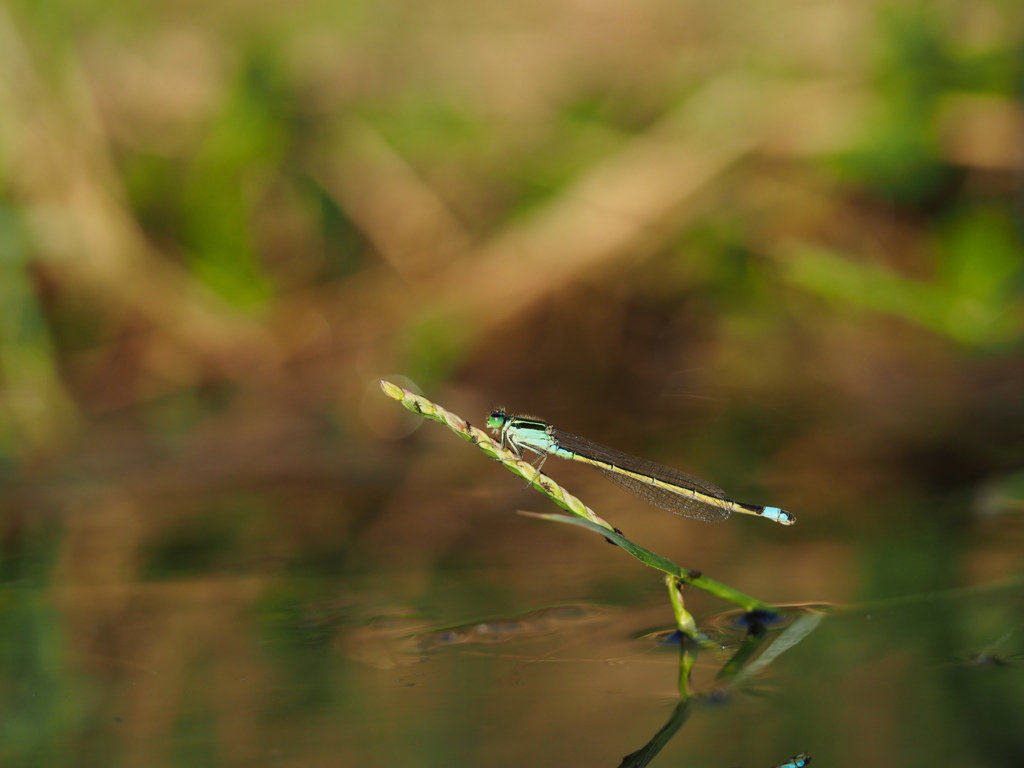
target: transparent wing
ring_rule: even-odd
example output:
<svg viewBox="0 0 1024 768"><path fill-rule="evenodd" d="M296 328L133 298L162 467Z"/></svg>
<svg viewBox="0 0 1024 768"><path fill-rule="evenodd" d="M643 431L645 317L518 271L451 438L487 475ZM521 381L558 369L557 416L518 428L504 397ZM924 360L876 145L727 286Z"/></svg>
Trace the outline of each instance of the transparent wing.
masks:
<svg viewBox="0 0 1024 768"><path fill-rule="evenodd" d="M729 508L702 500L692 493L696 492L712 499L728 501L723 490L716 486L695 476L646 460L633 456L575 435L554 429L552 435L558 445L581 456L660 481L668 487L598 466L608 479L648 504L678 515L706 522L722 522L730 516Z"/></svg>

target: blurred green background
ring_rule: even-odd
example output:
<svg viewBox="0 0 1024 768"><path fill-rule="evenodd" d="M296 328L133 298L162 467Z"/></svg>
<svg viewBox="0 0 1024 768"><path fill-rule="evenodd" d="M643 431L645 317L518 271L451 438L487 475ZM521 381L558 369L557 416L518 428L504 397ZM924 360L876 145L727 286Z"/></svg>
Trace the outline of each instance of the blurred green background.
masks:
<svg viewBox="0 0 1024 768"><path fill-rule="evenodd" d="M404 633L580 600L617 608L632 629L672 621L657 577L589 536L513 515L515 509L553 510L433 423L424 427L378 390L381 376L417 390L480 425L492 404L540 415L559 427L709 478L738 499L792 509L800 521L790 530L747 519L708 527L645 509L582 469L546 468L636 541L770 602L868 602L1018 583L1024 546L1024 10L1018 0L958 2L396 2L143 4L12 0L0 8L0 755L4 765L613 765L655 731L674 681L671 663L608 683L604 664L538 668L508 684L493 657L447 653L412 682L394 672L419 657L389 642ZM686 728L674 755L708 765L774 765L805 749L827 765L1022 765L1024 681L1010 662L980 686L943 666L996 643L1005 658L1024 648L1020 589L983 603L966 596L867 641L840 630L776 681L775 721L752 705ZM825 696L844 711L810 708ZM694 611L723 608L695 596Z"/></svg>

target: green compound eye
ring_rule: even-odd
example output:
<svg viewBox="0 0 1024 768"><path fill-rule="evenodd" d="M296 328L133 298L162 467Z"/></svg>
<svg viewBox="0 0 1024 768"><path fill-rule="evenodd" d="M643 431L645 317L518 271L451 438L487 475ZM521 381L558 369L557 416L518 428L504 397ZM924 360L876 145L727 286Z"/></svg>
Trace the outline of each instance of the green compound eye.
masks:
<svg viewBox="0 0 1024 768"><path fill-rule="evenodd" d="M488 428L494 430L499 430L505 425L509 418L503 409L497 409L492 411L486 422Z"/></svg>

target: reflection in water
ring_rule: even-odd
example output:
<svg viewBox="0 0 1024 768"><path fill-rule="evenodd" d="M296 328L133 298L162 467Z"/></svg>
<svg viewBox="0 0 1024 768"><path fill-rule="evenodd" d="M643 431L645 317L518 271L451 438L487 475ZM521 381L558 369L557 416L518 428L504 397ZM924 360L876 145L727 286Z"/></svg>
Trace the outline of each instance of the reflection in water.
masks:
<svg viewBox="0 0 1024 768"><path fill-rule="evenodd" d="M1009 666L1011 662L1009 659L994 655L985 653L979 653L971 656L967 665L974 667L1002 667ZM1013 658L1018 660L1022 657L1018 655Z"/></svg>
<svg viewBox="0 0 1024 768"><path fill-rule="evenodd" d="M729 636L737 636L740 630L746 630L753 620L762 625L781 630L805 614L827 614L839 610L838 606L828 603L800 603L780 605L776 613L768 614L761 612L744 612L740 610L725 610L702 618L702 629L713 636L720 637L726 642Z"/></svg>
<svg viewBox="0 0 1024 768"><path fill-rule="evenodd" d="M956 662L968 667L981 668L997 668L1008 667L1019 662L1024 658L1024 654L1016 654L1006 655L999 653L998 649L1006 644L1011 638L1023 625L1019 625L1012 628L996 640L985 647L980 651L970 653L965 657L958 658Z"/></svg>
<svg viewBox="0 0 1024 768"><path fill-rule="evenodd" d="M680 670L679 679L680 701L669 719L646 745L625 757L618 768L642 768L652 761L679 730L690 714L692 705L697 702L717 704L727 700L732 690L746 683L756 673L762 671L783 653L804 639L820 625L824 614L807 612L797 618L765 645L769 637L769 628L762 620L761 612L750 612L743 621L732 621L733 626L745 626L745 634L734 651L719 668L712 684L702 691L694 690L691 679L698 652L709 645L703 641L684 634L679 635ZM811 762L808 753L800 753L778 768L802 768ZM763 650L755 662L751 662L763 645ZM787 622L779 620L774 622L781 626Z"/></svg>
<svg viewBox="0 0 1024 768"><path fill-rule="evenodd" d="M418 650L425 653L446 646L475 643L484 644L505 643L514 639L522 639L555 633L563 628L599 621L607 612L593 605L576 604L551 607L532 612L515 619L482 621L417 635Z"/></svg>
<svg viewBox="0 0 1024 768"><path fill-rule="evenodd" d="M785 651L807 638L819 625L825 614L802 605L792 612L781 610L769 615L758 611L739 616L735 611L718 616L711 626L719 638L714 642L664 630L633 635L632 642L647 640L641 652L674 647L679 655L678 668L679 700L669 717L647 743L624 758L619 768L644 768L658 755L684 725L696 703L714 704L727 700L737 687L747 686ZM511 617L494 617L441 628L424 626L422 620L406 615L383 616L348 629L337 644L350 658L372 667L387 669L415 664L447 649L495 645L583 629L583 635L594 634L594 626L613 616L609 610L586 603L550 607ZM699 653L704 651L717 655L712 665L717 671L706 685L694 687L691 677ZM810 756L802 752L779 768L802 768L810 762ZM406 676L395 681L402 687L414 687L417 681Z"/></svg>
<svg viewBox="0 0 1024 768"><path fill-rule="evenodd" d="M561 630L596 622L607 616L608 610L587 604L553 606L510 618L492 618L439 628L426 626L422 620L406 617L392 616L385 619L378 618L361 626L351 627L344 635L340 645L352 659L383 669L420 663L425 655L449 647L475 644L492 645L553 634Z"/></svg>
<svg viewBox="0 0 1024 768"><path fill-rule="evenodd" d="M675 735L686 721L691 711L691 700L684 698L674 709L671 716L667 722L655 735L650 741L638 750L626 756L620 764L618 768L641 768L651 762Z"/></svg>

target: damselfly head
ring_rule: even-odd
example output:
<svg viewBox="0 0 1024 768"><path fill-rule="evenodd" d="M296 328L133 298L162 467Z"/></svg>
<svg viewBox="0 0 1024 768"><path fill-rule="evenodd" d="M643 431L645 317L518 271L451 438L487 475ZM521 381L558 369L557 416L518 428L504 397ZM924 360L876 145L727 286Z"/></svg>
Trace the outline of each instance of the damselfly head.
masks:
<svg viewBox="0 0 1024 768"><path fill-rule="evenodd" d="M500 431L505 425L509 419L508 415L502 407L493 409L486 422L487 427L493 431Z"/></svg>

